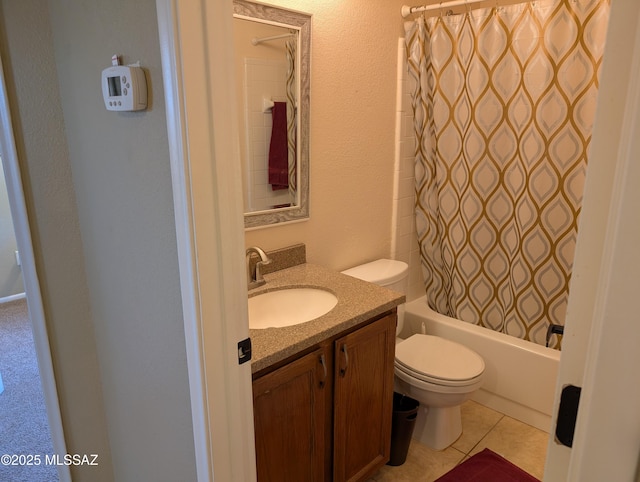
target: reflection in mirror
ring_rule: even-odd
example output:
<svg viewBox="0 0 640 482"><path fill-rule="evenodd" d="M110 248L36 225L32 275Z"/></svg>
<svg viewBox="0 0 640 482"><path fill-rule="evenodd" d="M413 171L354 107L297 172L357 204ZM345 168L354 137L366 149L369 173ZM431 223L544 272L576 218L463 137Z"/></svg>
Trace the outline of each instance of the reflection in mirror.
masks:
<svg viewBox="0 0 640 482"><path fill-rule="evenodd" d="M249 228L308 218L308 137L310 16L270 6L234 0L234 34L238 104L241 139L240 149L242 166L245 213L245 227Z"/></svg>
<svg viewBox="0 0 640 482"><path fill-rule="evenodd" d="M243 160L244 196L245 212L250 212L289 207L297 205L296 140L296 123L297 87L295 67L298 30L235 18L234 22L237 74L242 93L239 97L240 129L245 139L241 146L241 156Z"/></svg>

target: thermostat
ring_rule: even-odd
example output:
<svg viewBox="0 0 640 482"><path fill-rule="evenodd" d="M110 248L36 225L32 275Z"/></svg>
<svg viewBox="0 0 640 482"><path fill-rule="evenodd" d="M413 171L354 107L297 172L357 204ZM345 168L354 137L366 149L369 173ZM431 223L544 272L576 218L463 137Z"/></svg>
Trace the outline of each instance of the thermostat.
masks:
<svg viewBox="0 0 640 482"><path fill-rule="evenodd" d="M143 69L137 65L121 66L123 65L114 65L102 71L102 89L105 106L107 110L116 111L136 111L145 109L147 106L147 91L146 78Z"/></svg>

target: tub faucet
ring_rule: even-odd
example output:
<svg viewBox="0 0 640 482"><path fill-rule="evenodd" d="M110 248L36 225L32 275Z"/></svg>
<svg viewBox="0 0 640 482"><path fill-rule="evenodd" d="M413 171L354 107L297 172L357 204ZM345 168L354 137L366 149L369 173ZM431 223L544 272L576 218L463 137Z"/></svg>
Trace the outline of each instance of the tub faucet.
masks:
<svg viewBox="0 0 640 482"><path fill-rule="evenodd" d="M246 259L247 277L248 289L250 290L256 288L265 284L266 282L263 277L263 274L261 268L265 265L270 264L272 261L260 247L251 247L246 250ZM260 260L254 263L251 261L254 253L260 257Z"/></svg>

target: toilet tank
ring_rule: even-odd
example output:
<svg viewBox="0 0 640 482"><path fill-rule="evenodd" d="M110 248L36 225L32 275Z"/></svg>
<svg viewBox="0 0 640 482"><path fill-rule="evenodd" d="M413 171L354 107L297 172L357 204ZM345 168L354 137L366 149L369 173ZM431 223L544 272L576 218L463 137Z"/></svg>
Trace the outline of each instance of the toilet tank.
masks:
<svg viewBox="0 0 640 482"><path fill-rule="evenodd" d="M366 281L400 292L406 296L408 284L408 265L402 261L386 259L380 259L342 271L343 274L348 275ZM404 320L404 305L398 306L398 323L396 333L399 334L402 329Z"/></svg>

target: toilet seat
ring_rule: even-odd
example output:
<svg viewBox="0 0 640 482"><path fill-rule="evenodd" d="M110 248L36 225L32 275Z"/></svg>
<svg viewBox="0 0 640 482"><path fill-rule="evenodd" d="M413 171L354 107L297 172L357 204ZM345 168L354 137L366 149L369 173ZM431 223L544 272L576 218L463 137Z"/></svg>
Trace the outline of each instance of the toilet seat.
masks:
<svg viewBox="0 0 640 482"><path fill-rule="evenodd" d="M416 334L396 345L395 368L413 378L437 385L454 387L474 384L481 378L485 367L484 360L476 353L470 349L458 343L440 337L421 334Z"/></svg>

